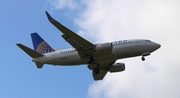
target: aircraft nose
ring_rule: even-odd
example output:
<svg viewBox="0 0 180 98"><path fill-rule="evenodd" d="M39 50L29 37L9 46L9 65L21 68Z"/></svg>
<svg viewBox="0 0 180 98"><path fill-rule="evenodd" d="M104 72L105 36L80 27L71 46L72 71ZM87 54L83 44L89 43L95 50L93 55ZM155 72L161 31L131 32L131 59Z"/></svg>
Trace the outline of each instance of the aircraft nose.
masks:
<svg viewBox="0 0 180 98"><path fill-rule="evenodd" d="M161 47L161 45L157 43L155 43L154 47L157 49Z"/></svg>
<svg viewBox="0 0 180 98"><path fill-rule="evenodd" d="M153 45L152 45L154 49L155 50L156 50L161 47L161 45L157 43L153 43Z"/></svg>
<svg viewBox="0 0 180 98"><path fill-rule="evenodd" d="M147 45L148 49L147 47L148 51L152 52L156 50L161 47L161 45L157 43L153 42L152 42L148 44Z"/></svg>

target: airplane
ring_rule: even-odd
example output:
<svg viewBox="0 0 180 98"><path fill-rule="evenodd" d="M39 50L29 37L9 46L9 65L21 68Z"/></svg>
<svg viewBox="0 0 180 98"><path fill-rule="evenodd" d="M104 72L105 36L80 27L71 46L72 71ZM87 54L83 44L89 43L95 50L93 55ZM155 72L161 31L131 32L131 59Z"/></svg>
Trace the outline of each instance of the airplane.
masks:
<svg viewBox="0 0 180 98"><path fill-rule="evenodd" d="M62 38L64 38L73 48L61 50L56 50L54 49L36 33L31 33L32 42L33 44L34 50L24 45L19 43L15 44L31 57L33 62L35 62L37 68L42 68L44 64L48 64L56 66L56 65L61 66L75 66L80 65L87 64L89 69L92 70L92 75L95 81L99 80L103 80L103 79L107 73L108 72L112 73L117 72L121 72L125 70L125 64L123 63L117 63L116 61L119 59L127 58L132 57L141 56L142 61L144 61L146 56L150 55L150 54L156 50L161 47L161 45L157 43L150 41L151 40L142 39L122 40L118 41L95 44L94 44L85 39L72 31L50 16L50 15L46 10L47 19L48 17L49 22L62 32Z"/></svg>

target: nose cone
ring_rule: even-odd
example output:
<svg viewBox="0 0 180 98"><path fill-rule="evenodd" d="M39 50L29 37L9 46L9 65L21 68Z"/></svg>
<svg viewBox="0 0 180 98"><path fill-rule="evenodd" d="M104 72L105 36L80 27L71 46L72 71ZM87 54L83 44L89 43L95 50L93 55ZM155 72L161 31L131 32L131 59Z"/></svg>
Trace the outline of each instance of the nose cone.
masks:
<svg viewBox="0 0 180 98"><path fill-rule="evenodd" d="M154 47L157 49L161 47L161 45L157 43L155 43Z"/></svg>
<svg viewBox="0 0 180 98"><path fill-rule="evenodd" d="M161 45L157 43L153 42L150 42L146 44L147 46L147 51L152 52L156 50L161 47Z"/></svg>
<svg viewBox="0 0 180 98"><path fill-rule="evenodd" d="M158 43L157 49L161 47L160 43L159 45Z"/></svg>
<svg viewBox="0 0 180 98"><path fill-rule="evenodd" d="M153 42L151 46L152 50L154 51L160 48L162 46L160 44L156 43Z"/></svg>

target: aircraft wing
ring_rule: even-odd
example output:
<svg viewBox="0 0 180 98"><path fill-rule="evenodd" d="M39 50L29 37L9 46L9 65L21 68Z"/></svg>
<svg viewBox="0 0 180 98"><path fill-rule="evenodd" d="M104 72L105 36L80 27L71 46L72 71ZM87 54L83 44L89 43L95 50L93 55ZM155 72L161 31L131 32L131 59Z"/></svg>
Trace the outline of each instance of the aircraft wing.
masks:
<svg viewBox="0 0 180 98"><path fill-rule="evenodd" d="M107 73L109 71L103 70L99 70L99 74L94 74L94 72L92 72L94 80L96 81L99 80L103 80L103 79Z"/></svg>
<svg viewBox="0 0 180 98"><path fill-rule="evenodd" d="M98 74L94 74L96 73L93 71L92 72L93 77L95 81L99 80L103 80L103 79L107 73L109 71L105 69L110 68L108 67L112 66L112 64L116 61L108 61L106 62L101 62L99 63L99 67L100 69Z"/></svg>
<svg viewBox="0 0 180 98"><path fill-rule="evenodd" d="M49 13L47 11L46 14L47 16L49 21L58 29L63 33L62 37L74 48L76 49L81 57L82 58L84 58L88 55L87 50L92 49L94 46L94 44L93 44L80 36L75 33L66 27L64 26L60 23L51 17Z"/></svg>

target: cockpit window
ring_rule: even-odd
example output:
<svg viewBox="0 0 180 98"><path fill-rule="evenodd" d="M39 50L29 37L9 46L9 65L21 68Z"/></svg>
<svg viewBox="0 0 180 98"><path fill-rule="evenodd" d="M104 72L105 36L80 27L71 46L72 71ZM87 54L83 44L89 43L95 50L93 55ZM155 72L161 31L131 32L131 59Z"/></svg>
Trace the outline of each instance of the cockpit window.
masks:
<svg viewBox="0 0 180 98"><path fill-rule="evenodd" d="M152 42L149 40L144 40L147 42Z"/></svg>

